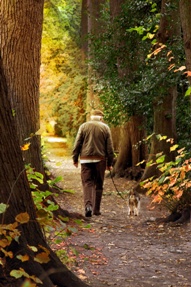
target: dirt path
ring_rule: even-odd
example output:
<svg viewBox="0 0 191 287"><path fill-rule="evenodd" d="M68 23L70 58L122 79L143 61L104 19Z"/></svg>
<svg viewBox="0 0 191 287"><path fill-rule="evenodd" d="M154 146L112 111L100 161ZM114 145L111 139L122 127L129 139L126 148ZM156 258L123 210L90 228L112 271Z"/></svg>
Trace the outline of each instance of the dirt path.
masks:
<svg viewBox="0 0 191 287"><path fill-rule="evenodd" d="M178 287L191 286L191 241L190 237L191 227L191 223L178 227L171 227L170 225L156 224L153 219L166 215L159 208L152 210L148 210L149 198L141 196L141 214L137 217L128 217L127 213L126 202L117 195L112 182L110 178L106 178L104 193L102 204L102 215L98 217L94 216L89 220L90 228L80 228L78 232L70 235L66 241L65 246L70 254L70 259L75 260L67 265L83 280L87 281L91 287L104 287L108 286L125 287L148 287L152 286L159 287L163 286L174 287ZM80 175L80 168L74 168L70 159L66 158L56 158L52 153L48 154L50 159L49 166L54 174L63 176L64 180L61 184L64 189L76 190L75 194L68 194L60 195L57 200L64 208L71 212L77 212L84 214ZM125 191L135 183L122 179L115 179L115 183L120 191Z"/></svg>

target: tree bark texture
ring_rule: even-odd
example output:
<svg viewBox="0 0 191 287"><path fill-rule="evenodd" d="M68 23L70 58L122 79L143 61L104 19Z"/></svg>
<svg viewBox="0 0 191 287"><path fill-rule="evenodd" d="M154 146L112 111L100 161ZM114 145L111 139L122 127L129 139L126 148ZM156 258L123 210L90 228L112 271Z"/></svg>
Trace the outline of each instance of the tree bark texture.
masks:
<svg viewBox="0 0 191 287"><path fill-rule="evenodd" d="M105 4L106 0L83 0L82 3L82 17L81 26L82 34L83 48L86 54L88 60L90 60L92 56L93 57L92 53L91 44L91 40L90 35L94 35L96 36L101 33L101 17L100 19L101 13L102 5ZM93 78L95 78L95 76L90 65L88 65L88 81L87 98L86 103L87 101L87 119L88 119L91 108L96 109L100 107L100 102L99 97L95 91L94 90L94 82ZM85 38L87 42L83 42Z"/></svg>
<svg viewBox="0 0 191 287"><path fill-rule="evenodd" d="M159 135L167 136L167 138L172 138L176 141L176 109L177 88L176 86L172 86L167 89L165 88L166 83L164 80L164 87L165 94L159 94L156 98L153 103L154 117L154 128L153 126L154 135L151 142L151 147L149 155L148 162L152 160L155 162L156 154L163 151L163 153L166 157L166 162L170 161L174 159L174 153L170 153L170 143L165 140L159 141L155 136L161 134ZM168 42L170 43L174 41L176 37L180 37L180 28L179 13L176 0L171 1L167 0L163 0L161 8L161 16L160 25L158 33L158 43L166 44ZM158 176L159 172L156 165L151 165L146 168L142 177L141 181L146 179L152 176ZM169 10L169 3L174 7ZM137 186L138 191L140 191L140 185Z"/></svg>
<svg viewBox="0 0 191 287"><path fill-rule="evenodd" d="M139 116L132 116L128 122L122 127L121 126L120 145L119 154L117 160L117 161L114 167L114 171L115 176L119 177L122 176L128 176L128 169L127 172L124 171L130 167L134 169L136 169L136 165L147 157L147 150L145 146L142 141L143 138L145 138L145 129L143 123L144 123L144 119Z"/></svg>
<svg viewBox="0 0 191 287"><path fill-rule="evenodd" d="M119 153L114 169L115 176L128 176L128 171L126 172L125 170L130 167L135 169L136 164L145 159L147 155L147 151L146 146L142 144L140 146L139 144L145 136L145 131L143 123L145 119L141 116L135 116L137 115L131 117L127 123L121 128L120 139L119 138L120 146ZM133 71L130 67L130 63L128 63L128 66L124 67L124 58L118 58L117 61L118 73L119 81L125 78L129 79L133 73ZM110 0L110 10L111 18L114 22L115 18L119 16L122 10L122 6L125 1L123 0ZM115 43L120 47L125 46L123 40L119 43ZM140 60L140 55L138 54L136 58ZM125 33L125 27L123 32ZM133 67L136 69L138 67ZM128 51L125 52L128 53Z"/></svg>
<svg viewBox="0 0 191 287"><path fill-rule="evenodd" d="M110 13L112 18L113 18L120 13L122 8L121 6L124 2L124 0L110 0Z"/></svg>
<svg viewBox="0 0 191 287"><path fill-rule="evenodd" d="M0 265L1 282L1 286L14 287L21 287L21 279L16 279L10 276L10 270L22 268L30 275L34 275L42 280L43 284L39 286L46 287L51 287L55 286L62 287L88 287L70 271L63 264L47 244L39 224L36 219L35 209L23 162L22 155L19 144L16 128L15 119L12 113L12 108L8 96L8 88L6 84L6 77L3 72L2 63L0 60L0 130L1 134L0 141L0 165L1 169L0 176L0 202L8 205L7 209L0 217L1 224L7 224L14 223L16 215L23 213L28 213L30 219L27 223L21 224L18 228L20 232L19 241L14 241L6 247L6 252L13 251L13 257L11 258L0 251L1 257L4 256L4 266ZM40 264L34 260L35 254L28 246L33 246L37 248L39 252L43 252L44 248L49 251L49 262ZM16 255L27 255L29 256L29 260L23 262L17 259ZM1 241L3 235L1 233Z"/></svg>
<svg viewBox="0 0 191 287"><path fill-rule="evenodd" d="M180 0L179 5L180 11L180 15L181 23L183 34L184 46L186 58L186 63L187 71L190 71L191 73L191 1L189 0ZM191 76L188 77L189 81L189 82L191 86Z"/></svg>
<svg viewBox="0 0 191 287"><path fill-rule="evenodd" d="M3 66L8 88L8 98L10 99L13 112L15 117L20 146L22 146L30 141L31 144L29 150L23 151L23 157L26 163L29 163L39 171L42 171L41 152L41 148L40 137L34 135L40 129L39 106L39 92L40 70L40 59L41 41L43 17L43 10L44 0L35 1L37 0L5 0L0 2L0 8L1 14L0 23L1 27L0 34L0 49L3 65Z"/></svg>

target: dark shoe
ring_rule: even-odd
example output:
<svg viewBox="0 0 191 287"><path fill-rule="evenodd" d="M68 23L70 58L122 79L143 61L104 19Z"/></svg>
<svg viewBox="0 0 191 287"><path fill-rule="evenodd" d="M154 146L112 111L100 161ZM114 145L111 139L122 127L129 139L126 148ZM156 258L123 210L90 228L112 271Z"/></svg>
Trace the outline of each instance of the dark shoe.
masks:
<svg viewBox="0 0 191 287"><path fill-rule="evenodd" d="M91 217L92 215L92 207L91 206L87 206L85 209L85 216L87 217Z"/></svg>

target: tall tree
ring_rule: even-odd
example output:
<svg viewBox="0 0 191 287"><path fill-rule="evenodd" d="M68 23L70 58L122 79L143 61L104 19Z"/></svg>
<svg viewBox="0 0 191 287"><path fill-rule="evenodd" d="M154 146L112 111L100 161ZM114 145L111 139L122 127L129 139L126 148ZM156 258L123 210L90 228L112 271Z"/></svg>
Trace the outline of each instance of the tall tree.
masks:
<svg viewBox="0 0 191 287"><path fill-rule="evenodd" d="M12 1L6 0L0 2L0 7L1 13L0 24L1 28L0 33L0 50L2 58L3 67L7 83L8 91L8 96L11 102L13 112L15 117L20 146L30 143L30 148L25 150L23 153L23 157L26 163L29 163L39 171L43 172L43 167L41 157L41 149L40 136L35 134L40 129L39 106L39 91L40 69L40 59L41 41L43 17L43 10L44 0L37 1L33 0L26 1L22 0Z"/></svg>
<svg viewBox="0 0 191 287"><path fill-rule="evenodd" d="M161 86L158 92L158 94L153 101L154 119L154 125L153 130L154 134L152 138L151 145L150 154L148 160L155 162L157 154L161 152L165 155L165 159L167 162L174 159L174 153L170 152L170 147L171 143L168 139L173 139L176 143L176 108L177 88L177 84L176 77L173 81L173 75L170 79L170 72L168 72L169 67L173 58L173 46L176 46L180 38L180 19L179 15L178 4L176 0L168 1L170 0L162 0L161 9L161 16L159 28L157 35L157 46L154 48L159 50L160 58L167 64L161 65L162 68L161 75L163 72L166 76L160 84ZM141 180L144 180L149 177L158 175L158 170L155 165L148 165L144 172L143 176ZM159 139L157 135L167 136L167 141L164 139ZM168 58L167 55L171 55Z"/></svg>
<svg viewBox="0 0 191 287"><path fill-rule="evenodd" d="M55 286L62 287L87 287L87 285L80 280L70 271L62 263L53 251L51 250L46 241L36 217L35 210L23 162L21 150L16 128L16 122L12 112L12 107L10 104L8 96L8 88L6 84L6 78L3 73L2 62L0 60L0 130L2 135L0 138L0 164L1 168L0 177L0 192L1 212L0 216L1 224L1 250L0 248L1 258L0 270L1 276L1 282L3 286L12 287L20 287L24 281L28 281L28 285L33 282L33 287L35 279L42 287L51 287ZM4 213L2 213L2 205L8 206ZM44 254L44 261L37 256ZM25 260L20 259L25 257ZM16 269L18 271L16 276Z"/></svg>
<svg viewBox="0 0 191 287"><path fill-rule="evenodd" d="M142 144L143 145L137 145L145 136L144 117L137 114L136 113L131 115L127 111L123 111L127 113L128 120L120 129L119 149L119 153L113 172L117 176L122 176L126 173L129 174L129 171L125 173L125 171L133 168L135 171L137 163L146 158L146 146ZM133 77L133 70L138 68L135 63L130 64L130 62L125 65L124 66L125 59L119 54L116 59L117 63L116 64L118 72L118 80L124 83L126 81ZM113 1L115 0L110 0L110 10L112 22L115 22L118 17L120 18L121 13L123 10L123 5L127 2L123 0ZM127 27L122 25L121 24L120 30L121 36L120 41L114 44L119 50L123 51L126 45L125 40L122 36L126 34ZM141 54L138 48L137 51L137 59L141 60ZM116 33L116 40L117 38L117 32ZM130 61L133 59L129 58Z"/></svg>
<svg viewBox="0 0 191 287"><path fill-rule="evenodd" d="M99 0L95 1L87 0L83 0L82 3L82 14L81 12L82 18L81 24L82 38L82 47L84 51L88 62L93 56L93 52L91 44L91 39L93 35L99 35L102 33L101 24L101 13L103 5L104 4L106 3L106 0ZM87 70L88 78L87 99L86 98L87 113L89 113L92 108L98 108L100 105L100 103L98 95L95 89L94 90L95 80L95 71L93 71L91 65L88 65Z"/></svg>
<svg viewBox="0 0 191 287"><path fill-rule="evenodd" d="M24 1L26 0L8 1L0 1L1 16L0 21L1 26L0 35L0 51L2 58L2 63L7 84L7 95L10 101L16 124L17 132L20 146L24 146L23 151L23 155L24 163L29 164L37 171L43 174L44 183L40 187L41 191L50 189L47 183L46 177L41 154L41 136L37 133L40 127L39 98L40 69L41 57L40 53L41 49L41 44L43 17L44 0L37 1L35 0ZM59 214L63 214L63 216L69 215L67 211L63 210L59 206L59 210L54 211L55 217ZM30 145L28 150L28 144Z"/></svg>
<svg viewBox="0 0 191 287"><path fill-rule="evenodd" d="M180 13L181 23L183 34L184 46L186 58L186 63L187 71L189 71L188 76L189 82L191 87L191 19L190 15L191 11L191 1L187 0L181 0L179 1Z"/></svg>
<svg viewBox="0 0 191 287"><path fill-rule="evenodd" d="M131 25L137 25L139 17L133 16L138 7L139 10L143 9L142 4L138 4L133 1L117 0L119 1L110 1L108 8L106 5L102 10L102 18L100 30L103 32L98 35L93 35L91 46L93 51L92 56L92 63L93 69L97 71L96 78L98 82L97 86L100 93L101 102L105 109L108 122L120 125L121 134L119 139L120 143L119 155L113 170L116 176L122 176L128 168L133 166L136 170L136 164L146 158L146 150L144 145L140 146L137 145L145 135L144 118L140 111L138 114L139 104L134 100L129 100L129 94L133 92L133 86L131 90L129 86L137 81L136 71L140 70L140 63L144 60L143 51L138 44L138 38L128 32ZM141 99L141 95L137 95L137 99ZM123 115L123 121L120 121L121 115ZM133 96L136 97L136 90ZM124 126L121 125L125 122Z"/></svg>

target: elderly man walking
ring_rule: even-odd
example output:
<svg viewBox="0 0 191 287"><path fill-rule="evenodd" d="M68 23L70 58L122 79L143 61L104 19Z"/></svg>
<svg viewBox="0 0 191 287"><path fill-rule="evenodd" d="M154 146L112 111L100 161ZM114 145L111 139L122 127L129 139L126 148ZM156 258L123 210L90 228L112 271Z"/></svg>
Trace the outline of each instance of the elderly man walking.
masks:
<svg viewBox="0 0 191 287"><path fill-rule="evenodd" d="M85 214L86 217L91 217L93 212L94 215L101 215L100 208L103 190L104 178L106 169L111 170L112 168L114 156L113 144L112 141L110 128L103 121L103 115L102 111L98 110L93 110L91 113L90 120L80 126L78 131L74 145L73 152L73 162L76 167L78 167L79 156L80 157L81 171L81 177L83 189L84 198Z"/></svg>

